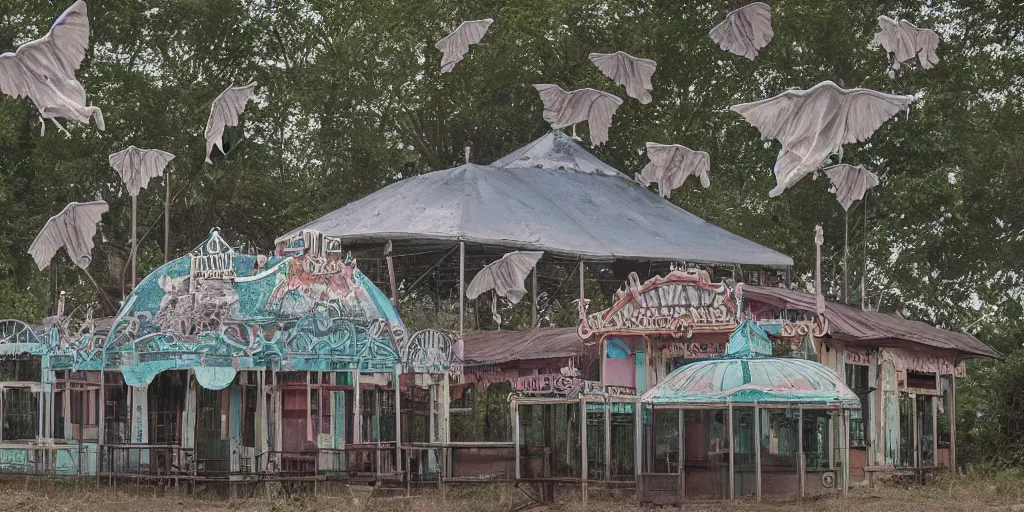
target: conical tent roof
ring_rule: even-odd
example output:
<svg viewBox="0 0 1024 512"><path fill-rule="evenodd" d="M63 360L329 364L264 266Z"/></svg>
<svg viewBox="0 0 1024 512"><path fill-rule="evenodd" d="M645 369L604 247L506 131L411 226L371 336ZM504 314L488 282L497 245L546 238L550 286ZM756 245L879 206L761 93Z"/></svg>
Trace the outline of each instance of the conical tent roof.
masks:
<svg viewBox="0 0 1024 512"><path fill-rule="evenodd" d="M513 249L540 250L555 254L597 260L681 261L786 267L794 264L791 258L700 219L625 177L622 173L592 155L561 132L551 132L488 166L469 164L450 169L426 173L399 181L279 237L279 243L305 230L316 230L350 244L382 243L386 240L427 244L461 241Z"/></svg>

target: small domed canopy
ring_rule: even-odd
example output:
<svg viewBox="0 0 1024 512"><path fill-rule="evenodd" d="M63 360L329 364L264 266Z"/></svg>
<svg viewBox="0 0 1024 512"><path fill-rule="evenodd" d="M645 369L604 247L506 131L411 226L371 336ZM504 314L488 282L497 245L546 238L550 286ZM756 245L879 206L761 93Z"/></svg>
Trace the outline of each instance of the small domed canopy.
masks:
<svg viewBox="0 0 1024 512"><path fill-rule="evenodd" d="M855 393L843 383L840 377L828 367L810 360L771 357L771 344L766 332L750 320L744 320L731 335L726 356L692 363L675 370L663 381L646 392L641 399L643 404L659 406L696 406L736 404L783 404L828 406L846 409L860 409L860 402Z"/></svg>

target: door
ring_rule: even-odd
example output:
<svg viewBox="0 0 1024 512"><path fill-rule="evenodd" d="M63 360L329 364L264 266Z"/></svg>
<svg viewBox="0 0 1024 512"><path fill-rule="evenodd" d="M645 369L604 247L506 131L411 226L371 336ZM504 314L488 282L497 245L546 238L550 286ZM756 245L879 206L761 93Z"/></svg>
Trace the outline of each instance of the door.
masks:
<svg viewBox="0 0 1024 512"><path fill-rule="evenodd" d="M226 473L230 471L228 425L227 390L210 390L200 387L197 394L196 419L196 443L195 448L197 469L200 474L222 472Z"/></svg>

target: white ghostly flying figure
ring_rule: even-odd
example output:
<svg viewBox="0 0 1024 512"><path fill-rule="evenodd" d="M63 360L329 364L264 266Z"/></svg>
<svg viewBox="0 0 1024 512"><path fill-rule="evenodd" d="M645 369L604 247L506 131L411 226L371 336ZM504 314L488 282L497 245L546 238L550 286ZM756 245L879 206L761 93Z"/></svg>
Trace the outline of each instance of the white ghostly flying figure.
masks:
<svg viewBox="0 0 1024 512"><path fill-rule="evenodd" d="M608 131L611 125L613 115L622 102L621 98L605 92L589 88L567 91L554 84L535 84L534 87L539 91L544 107L543 118L554 129L564 128L587 120L590 130L592 146L598 146L608 140Z"/></svg>
<svg viewBox="0 0 1024 512"><path fill-rule="evenodd" d="M830 81L825 81L807 90L792 89L768 99L731 106L731 110L740 114L752 125L759 130L763 139L777 139L782 145L774 169L777 186L769 192L769 197L776 197L808 174L815 171L830 155L841 151L842 144L865 141L886 121L911 104L913 96L888 94L866 89L843 89Z"/></svg>
<svg viewBox="0 0 1024 512"><path fill-rule="evenodd" d="M469 50L469 46L480 42L493 22L492 18L473 21L465 21L453 32L437 41L435 47L444 53L441 64L441 72L446 73L452 71L456 64L461 61Z"/></svg>
<svg viewBox="0 0 1024 512"><path fill-rule="evenodd" d="M646 142L647 154L650 161L634 179L646 187L651 183L658 183L659 193L662 197L669 198L671 191L681 186L690 175L698 177L702 186L707 189L710 185L709 173L710 169L710 158L707 152L693 150L681 145L669 145Z"/></svg>
<svg viewBox="0 0 1024 512"><path fill-rule="evenodd" d="M175 155L167 152L155 149L140 149L133 145L121 151L110 155L108 159L112 168L116 170L128 189L131 196L136 197L142 188L146 188L150 179L163 175L163 171Z"/></svg>
<svg viewBox="0 0 1024 512"><path fill-rule="evenodd" d="M614 81L619 85L626 87L627 94L644 104L650 103L652 86L651 78L657 67L655 60L634 57L621 51L611 54L593 53L589 54L589 58L602 72L606 76Z"/></svg>
<svg viewBox="0 0 1024 512"><path fill-rule="evenodd" d="M211 113L205 130L206 146L206 163L212 164L210 156L215 146L223 153L223 135L225 127L239 125L239 117L244 111L246 104L254 95L255 81L243 86L230 86L212 101Z"/></svg>
<svg viewBox="0 0 1024 512"><path fill-rule="evenodd" d="M772 39L774 34L771 22L771 7L767 4L760 2L754 2L727 14L725 20L713 28L710 32L710 38L724 50L751 60L756 58L760 50L766 46Z"/></svg>
<svg viewBox="0 0 1024 512"><path fill-rule="evenodd" d="M879 177L870 171L862 165L838 164L822 170L830 180L837 199L847 212L854 202L863 198L867 190L879 185Z"/></svg>
<svg viewBox="0 0 1024 512"><path fill-rule="evenodd" d="M906 20L896 20L883 15L878 17L879 32L875 34L873 42L882 46L888 54L890 59L890 74L893 75L901 69L902 64L917 57L922 68L929 69L939 62L937 48L940 41L939 36L932 30L919 28Z"/></svg>
<svg viewBox="0 0 1024 512"><path fill-rule="evenodd" d="M98 129L105 130L105 125L101 110L97 107L86 106L86 92L81 83L76 80L75 73L85 56L89 41L89 25L86 2L78 0L58 17L45 37L22 44L14 53L0 53L0 92L16 98L27 97L34 103L43 121L43 130L45 134L45 120L49 119L62 131L70 135L55 118L62 118L85 124L94 118Z"/></svg>
<svg viewBox="0 0 1024 512"><path fill-rule="evenodd" d="M515 251L504 255L499 259L487 265L477 273L466 289L466 296L473 300L486 291L493 290L494 294L492 298L492 314L496 323L500 325L501 318L497 311L497 296L504 297L514 304L518 303L526 293L525 280L543 255L543 251Z"/></svg>
<svg viewBox="0 0 1024 512"><path fill-rule="evenodd" d="M48 220L31 245L28 251L41 271L47 267L56 253L61 247L65 247L71 260L80 268L86 269L91 262L91 251L94 246L93 238L96 233L102 214L107 212L109 208L105 201L99 200L85 203L71 202L59 213Z"/></svg>

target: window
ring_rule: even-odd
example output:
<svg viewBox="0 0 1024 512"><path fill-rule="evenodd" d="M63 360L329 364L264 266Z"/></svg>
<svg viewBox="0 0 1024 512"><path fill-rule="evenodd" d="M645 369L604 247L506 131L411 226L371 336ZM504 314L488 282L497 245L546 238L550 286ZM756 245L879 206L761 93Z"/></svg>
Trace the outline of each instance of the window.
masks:
<svg viewBox="0 0 1024 512"><path fill-rule="evenodd" d="M830 412L822 410L805 410L803 416L803 448L807 468L830 468L829 452L830 448L829 440Z"/></svg>
<svg viewBox="0 0 1024 512"><path fill-rule="evenodd" d="M869 366L846 364L846 383L859 397L861 405L861 410L850 411L850 446L854 448L866 448L868 418L869 404L868 398L871 390L869 385L868 372Z"/></svg>

